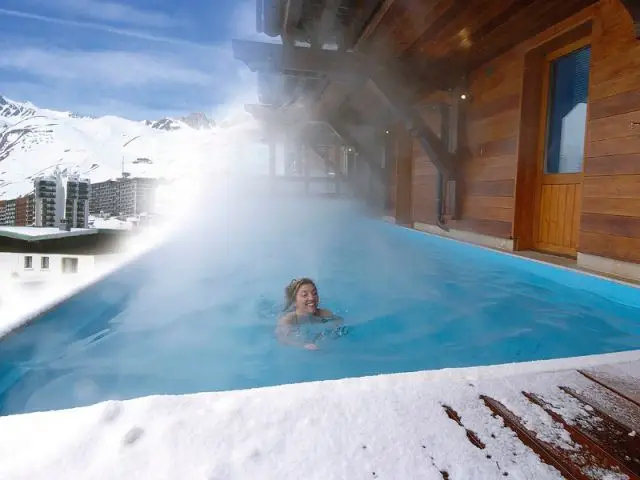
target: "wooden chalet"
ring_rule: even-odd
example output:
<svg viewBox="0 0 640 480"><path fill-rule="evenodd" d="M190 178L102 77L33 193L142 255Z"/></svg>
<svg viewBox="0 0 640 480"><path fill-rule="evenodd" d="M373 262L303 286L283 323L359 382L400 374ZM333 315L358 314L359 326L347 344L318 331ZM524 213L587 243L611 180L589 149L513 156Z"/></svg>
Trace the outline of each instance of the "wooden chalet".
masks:
<svg viewBox="0 0 640 480"><path fill-rule="evenodd" d="M450 234L510 250L543 252L576 258L578 265L640 279L640 1L626 0L257 0L257 31L280 39L282 43L233 40L234 55L259 74L259 105L246 106L248 111L263 121L274 143L282 138L337 166L338 174L354 182L361 193L385 200L378 205L399 224ZM345 157L350 161L338 165L336 159Z"/></svg>

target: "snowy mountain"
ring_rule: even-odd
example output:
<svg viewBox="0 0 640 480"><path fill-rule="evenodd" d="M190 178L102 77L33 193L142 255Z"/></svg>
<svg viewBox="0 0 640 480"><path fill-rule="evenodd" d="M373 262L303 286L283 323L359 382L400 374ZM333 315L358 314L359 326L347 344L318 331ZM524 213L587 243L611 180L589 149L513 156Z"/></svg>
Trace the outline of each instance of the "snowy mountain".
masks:
<svg viewBox="0 0 640 480"><path fill-rule="evenodd" d="M114 115L94 118L40 108L30 103L16 102L0 96L0 199L12 198L31 192L35 176L53 171L56 166L66 174L77 173L90 178L93 183L119 177L123 170L133 176L176 179L192 168L210 168L239 155L238 148L246 150L246 142L236 142L238 134L216 126L214 122L201 113L175 119L166 118L155 121L131 121Z"/></svg>
<svg viewBox="0 0 640 480"><path fill-rule="evenodd" d="M193 113L178 119L164 118L154 121L146 120L144 124L156 129L169 131L173 130L177 130L188 127L199 130L213 129L216 125L214 121L207 118L204 113Z"/></svg>

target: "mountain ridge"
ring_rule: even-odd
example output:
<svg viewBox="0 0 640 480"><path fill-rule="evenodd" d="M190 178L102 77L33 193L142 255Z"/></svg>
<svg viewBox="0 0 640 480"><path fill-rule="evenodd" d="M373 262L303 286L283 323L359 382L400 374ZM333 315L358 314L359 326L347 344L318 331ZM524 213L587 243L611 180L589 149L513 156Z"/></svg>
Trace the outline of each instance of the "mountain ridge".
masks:
<svg viewBox="0 0 640 480"><path fill-rule="evenodd" d="M193 162L199 163L209 156L215 144L219 127L203 113L193 113L177 118L166 117L159 120L135 121L112 115L96 117L38 107L30 102L18 102L0 94L0 199L16 198L31 191L34 177L53 171L57 167L69 174L75 173L89 177L93 183L121 176L123 172L136 176L171 178L179 174Z"/></svg>

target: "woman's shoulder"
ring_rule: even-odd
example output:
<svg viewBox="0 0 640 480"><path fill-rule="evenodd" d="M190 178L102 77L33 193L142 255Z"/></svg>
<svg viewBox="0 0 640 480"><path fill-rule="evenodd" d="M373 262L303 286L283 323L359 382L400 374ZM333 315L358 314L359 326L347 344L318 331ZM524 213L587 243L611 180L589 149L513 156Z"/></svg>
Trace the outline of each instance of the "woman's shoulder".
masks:
<svg viewBox="0 0 640 480"><path fill-rule="evenodd" d="M283 325L290 325L295 323L296 317L295 312L288 312L281 316L278 322L278 324Z"/></svg>

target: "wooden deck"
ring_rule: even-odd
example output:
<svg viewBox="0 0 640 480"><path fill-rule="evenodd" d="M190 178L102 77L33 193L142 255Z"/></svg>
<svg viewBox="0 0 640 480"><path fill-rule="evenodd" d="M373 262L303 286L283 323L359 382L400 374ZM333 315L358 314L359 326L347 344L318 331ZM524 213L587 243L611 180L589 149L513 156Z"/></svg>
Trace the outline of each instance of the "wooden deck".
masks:
<svg viewBox="0 0 640 480"><path fill-rule="evenodd" d="M617 478L640 479L640 378L637 374L640 369L640 362L572 371L574 386L570 387L563 383L556 384L557 392L551 394L546 387L544 393L537 392L535 387L521 391L522 400L515 409L506 403L514 403L513 399L498 399L489 394L479 394L478 404L484 404L492 413L493 417L502 420L505 429L513 431L512 442L520 442L536 453L540 460L560 471L564 478L580 480L587 479ZM464 417L451 406L442 405L449 418L465 430L468 441L475 447L486 452L486 461L492 461L496 453L486 444L482 434L465 426ZM441 470L443 479L453 479L449 472ZM509 445L505 449L516 452L515 445ZM554 439L549 436L550 426L554 432ZM510 473L503 469L502 474L506 478ZM490 437L495 439L496 435L491 432Z"/></svg>

